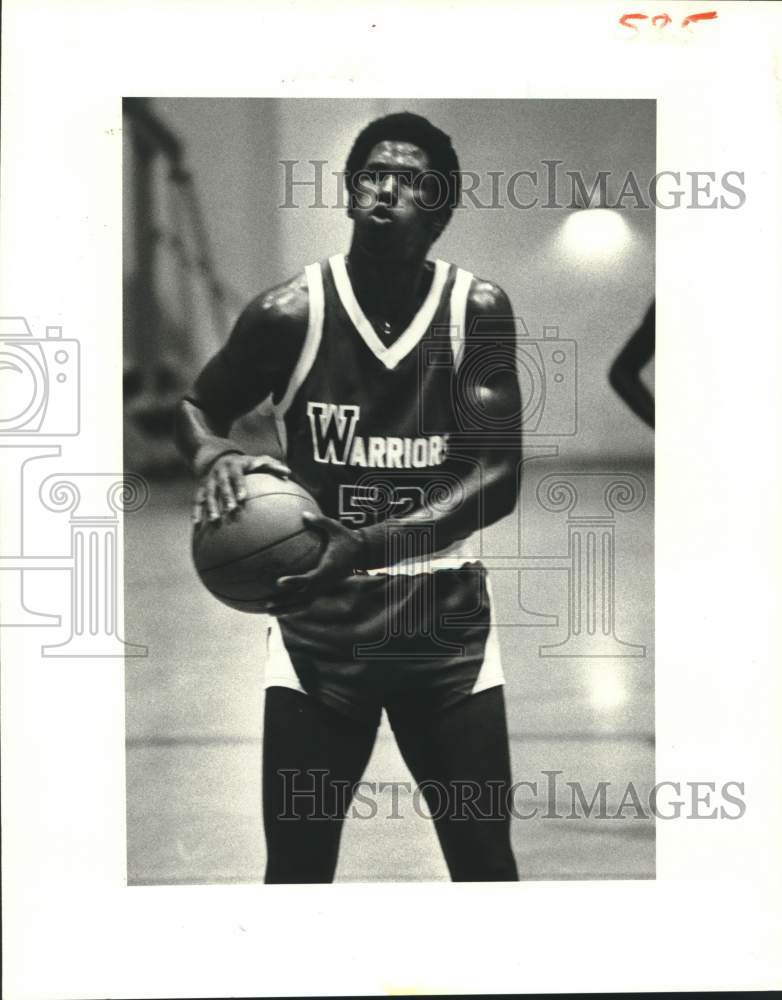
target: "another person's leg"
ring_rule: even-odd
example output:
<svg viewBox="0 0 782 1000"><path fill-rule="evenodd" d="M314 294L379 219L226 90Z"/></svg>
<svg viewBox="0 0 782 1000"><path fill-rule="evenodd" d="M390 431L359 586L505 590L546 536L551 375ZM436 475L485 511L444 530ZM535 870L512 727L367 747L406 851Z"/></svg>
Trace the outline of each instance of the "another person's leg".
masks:
<svg viewBox="0 0 782 1000"><path fill-rule="evenodd" d="M363 774L374 744L377 726L355 721L309 696L285 687L269 687L266 692L263 746L263 811L267 850L266 883L326 883L334 880L341 834L353 789Z"/></svg>
<svg viewBox="0 0 782 1000"><path fill-rule="evenodd" d="M518 875L510 840L510 801L511 775L506 717L502 685L466 697L450 708L438 711L415 705L398 704L388 708L389 718L401 752L431 811L452 881L515 881Z"/></svg>

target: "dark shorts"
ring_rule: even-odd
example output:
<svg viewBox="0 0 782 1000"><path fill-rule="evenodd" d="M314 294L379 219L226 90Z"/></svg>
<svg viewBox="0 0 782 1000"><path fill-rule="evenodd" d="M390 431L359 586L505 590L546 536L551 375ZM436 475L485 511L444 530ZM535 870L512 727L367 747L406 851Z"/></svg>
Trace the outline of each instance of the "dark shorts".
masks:
<svg viewBox="0 0 782 1000"><path fill-rule="evenodd" d="M285 686L300 690L357 720L377 724L383 709L414 703L431 711L444 710L472 694L503 683L496 632L493 628L486 570L476 562L460 568L415 575L373 575L352 577L302 611L279 619L271 629L265 686Z"/></svg>

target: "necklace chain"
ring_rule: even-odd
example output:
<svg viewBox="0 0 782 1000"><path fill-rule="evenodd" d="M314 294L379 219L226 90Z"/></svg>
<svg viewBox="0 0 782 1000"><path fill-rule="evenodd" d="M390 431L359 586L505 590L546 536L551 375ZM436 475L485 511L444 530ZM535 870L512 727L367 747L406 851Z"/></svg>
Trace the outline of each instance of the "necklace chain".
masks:
<svg viewBox="0 0 782 1000"><path fill-rule="evenodd" d="M382 319L382 333L386 338L390 338L392 335L392 323L387 319ZM349 259L346 255L345 261L346 269L349 276L351 271Z"/></svg>

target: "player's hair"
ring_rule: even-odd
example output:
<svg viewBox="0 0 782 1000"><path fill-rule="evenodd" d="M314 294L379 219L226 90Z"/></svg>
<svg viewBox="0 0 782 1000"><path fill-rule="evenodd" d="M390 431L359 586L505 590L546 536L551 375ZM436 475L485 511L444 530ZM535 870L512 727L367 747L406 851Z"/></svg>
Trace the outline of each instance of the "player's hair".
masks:
<svg viewBox="0 0 782 1000"><path fill-rule="evenodd" d="M361 171L371 150L379 143L386 140L409 142L419 147L428 155L430 172L437 174L446 189L439 210L441 230L446 226L459 200L461 192L461 180L459 160L448 135L424 117L407 111L387 115L372 121L358 134L348 156L345 171L345 180L350 198L357 192L354 183L355 175Z"/></svg>

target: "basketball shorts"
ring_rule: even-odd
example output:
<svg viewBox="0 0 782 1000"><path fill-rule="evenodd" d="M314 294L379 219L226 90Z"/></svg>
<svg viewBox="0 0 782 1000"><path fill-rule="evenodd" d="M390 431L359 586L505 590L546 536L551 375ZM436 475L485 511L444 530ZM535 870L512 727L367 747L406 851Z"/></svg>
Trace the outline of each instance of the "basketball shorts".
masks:
<svg viewBox="0 0 782 1000"><path fill-rule="evenodd" d="M414 575L353 575L300 611L275 619L269 628L265 687L285 686L309 695L356 720L377 725L383 707L402 707L413 702L431 711L444 710L475 693L504 683L496 626L493 619L487 573L480 563L471 563L461 567Z"/></svg>

